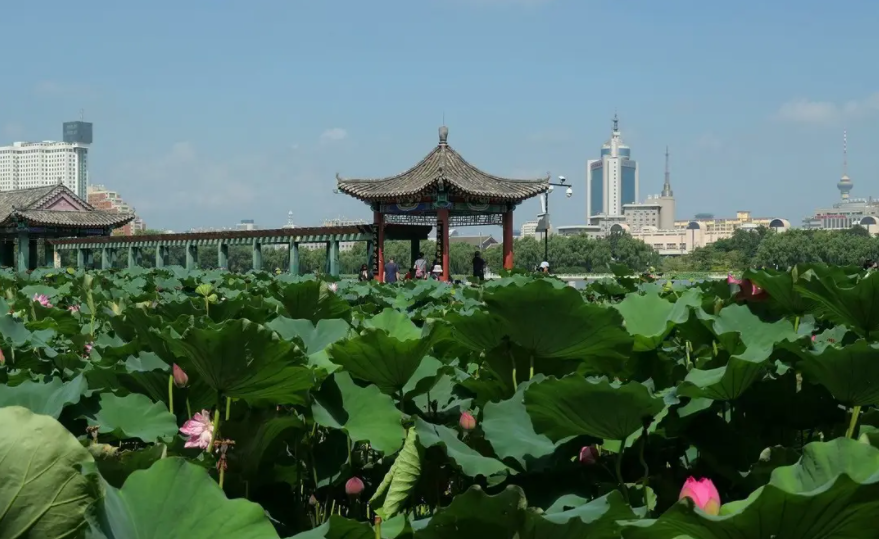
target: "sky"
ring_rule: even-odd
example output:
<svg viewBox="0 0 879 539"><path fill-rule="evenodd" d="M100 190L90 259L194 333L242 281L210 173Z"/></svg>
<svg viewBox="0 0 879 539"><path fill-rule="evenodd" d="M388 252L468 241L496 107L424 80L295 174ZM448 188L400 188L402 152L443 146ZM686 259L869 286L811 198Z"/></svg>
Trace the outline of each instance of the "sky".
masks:
<svg viewBox="0 0 879 539"><path fill-rule="evenodd" d="M8 3L0 20L0 43L4 52L0 82L0 142L60 139L62 122L84 118L94 124L94 143L89 153L90 181L118 191L154 229L233 226L242 219L253 219L264 228L283 226L290 210L297 225L314 225L335 217L372 219L366 204L333 192L336 176L377 177L400 173L421 160L437 144L437 129L445 120L451 145L475 166L495 175L517 177L564 175L573 184L574 196L550 199L554 225L583 224L586 211L585 166L610 136L613 113L619 113L621 133L640 166L641 197L661 192L666 144L671 154L671 177L680 220L705 211L721 217L750 209L755 216L787 218L797 226L806 215L839 199L835 185L842 173L842 131L847 130L852 197L879 196L879 70L871 68L879 43L879 1L849 0L844 10L822 1L768 2L545 0L273 0L190 2L159 0L145 2L43 0ZM540 204L533 198L516 209L516 226L535 217Z"/></svg>

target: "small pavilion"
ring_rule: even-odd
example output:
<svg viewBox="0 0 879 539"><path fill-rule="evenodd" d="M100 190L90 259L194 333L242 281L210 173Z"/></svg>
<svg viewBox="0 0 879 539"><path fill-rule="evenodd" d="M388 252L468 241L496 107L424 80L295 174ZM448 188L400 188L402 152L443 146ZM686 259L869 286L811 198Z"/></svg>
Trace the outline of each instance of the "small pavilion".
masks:
<svg viewBox="0 0 879 539"><path fill-rule="evenodd" d="M374 277L381 282L383 278L385 229L386 225L427 225L436 226L437 245L435 258L442 266L442 280L450 280L449 245L449 228L485 225L499 225L503 227L503 267L508 270L513 268L513 210L523 201L547 191L549 187L549 176L533 179L512 179L491 175L470 164L448 144L448 127L442 126L439 130L439 143L425 158L407 171L390 177L370 179L349 179L337 175L337 190L370 204L374 217L375 248L371 258ZM411 240L413 261L419 250L418 240Z"/></svg>
<svg viewBox="0 0 879 539"><path fill-rule="evenodd" d="M0 267L15 267L21 272L41 266L54 266L55 251L53 244L46 239L109 236L113 230L130 222L135 216L128 214L97 210L64 186L58 185L0 192ZM39 244L43 244L44 261L38 260Z"/></svg>

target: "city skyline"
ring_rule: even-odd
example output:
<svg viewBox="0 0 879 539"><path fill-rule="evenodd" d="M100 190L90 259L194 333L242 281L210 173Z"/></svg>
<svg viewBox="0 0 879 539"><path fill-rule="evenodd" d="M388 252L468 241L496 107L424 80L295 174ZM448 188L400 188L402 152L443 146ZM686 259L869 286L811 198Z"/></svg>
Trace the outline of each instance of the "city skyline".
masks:
<svg viewBox="0 0 879 539"><path fill-rule="evenodd" d="M508 176L563 175L574 182L574 200L553 202L553 223L581 223L585 196L584 166L606 137L607 123L616 108L624 122L626 142L638 151L641 194L661 192L665 145L674 153L674 186L678 218L705 212L723 216L745 208L757 215L781 215L798 225L804 216L838 199L840 133L846 128L849 138L848 172L854 183L853 198L870 196L879 170L879 156L869 149L879 141L879 75L860 68L851 50L867 50L879 44L868 23L879 7L866 1L853 2L861 17L851 18L810 0L792 10L750 1L737 6L585 4L571 1L516 2L499 0L350 5L343 23L331 6L269 2L262 17L236 5L205 12L160 1L149 6L121 5L106 9L49 1L40 17L24 3L10 6L7 38L29 43L30 58L65 47L64 28L78 27L77 62L58 62L49 69L22 56L11 57L6 69L17 74L4 88L0 127L3 142L56 138L57 124L82 110L99 127L100 137L90 150L91 181L120 191L149 223L175 229L227 225L247 216L268 215L279 226L291 207L300 222L319 222L332 215L368 218L366 207L332 194L336 172L349 176L381 176L401 172L430 149L443 116L452 133L450 143L478 167ZM590 66L596 51L611 46L624 61L601 74ZM583 19L626 20L627 39L620 39L618 25L596 25L587 35L575 30ZM538 212L538 202L528 201L517 214L517 225ZM218 31L234 25L241 39L233 46ZM178 11L173 21L160 15L172 7ZM521 40L522 35L544 34L542 40ZM814 77L814 65L822 65L822 78ZM750 39L739 39L745 25Z"/></svg>

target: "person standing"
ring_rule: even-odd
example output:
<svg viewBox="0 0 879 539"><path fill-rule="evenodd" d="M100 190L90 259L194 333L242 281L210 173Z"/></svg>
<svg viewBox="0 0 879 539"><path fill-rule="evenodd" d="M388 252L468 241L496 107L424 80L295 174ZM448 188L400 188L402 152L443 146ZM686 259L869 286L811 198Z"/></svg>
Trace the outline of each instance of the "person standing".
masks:
<svg viewBox="0 0 879 539"><path fill-rule="evenodd" d="M424 257L424 253L419 251L418 256L414 263L415 272L413 276L417 279L426 279L428 275L427 267L427 263Z"/></svg>
<svg viewBox="0 0 879 539"><path fill-rule="evenodd" d="M399 275L399 269L393 258L390 258L388 262L386 263L384 268L385 276L385 283L391 284L397 282Z"/></svg>
<svg viewBox="0 0 879 539"><path fill-rule="evenodd" d="M480 252L476 251L473 258L472 262L473 268L473 277L481 281L485 280L485 260L481 256Z"/></svg>

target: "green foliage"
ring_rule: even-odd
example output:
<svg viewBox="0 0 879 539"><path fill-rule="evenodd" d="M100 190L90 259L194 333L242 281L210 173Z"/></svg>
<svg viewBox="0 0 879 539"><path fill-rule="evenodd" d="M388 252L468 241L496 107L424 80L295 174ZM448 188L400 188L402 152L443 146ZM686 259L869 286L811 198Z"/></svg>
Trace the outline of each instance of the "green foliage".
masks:
<svg viewBox="0 0 879 539"><path fill-rule="evenodd" d="M519 273L478 286L423 282L382 285L255 272L244 274L175 268L94 272L37 270L26 277L0 272L0 427L6 435L0 442L0 537L126 538L130 537L384 539L773 538L877 537L875 519L879 506L879 273L807 261L788 270L747 270L743 284L659 282L612 262L612 256L639 270L655 261L626 235L599 241L582 238L553 238L559 259L617 275L576 290L553 278ZM720 515L710 515L678 494L689 476L711 478L721 497ZM779 236L760 231L738 234L715 248L751 260ZM542 245L521 239L524 260L542 253ZM53 308L34 304L34 293L50 296ZM871 241L851 232L841 242Z"/></svg>

